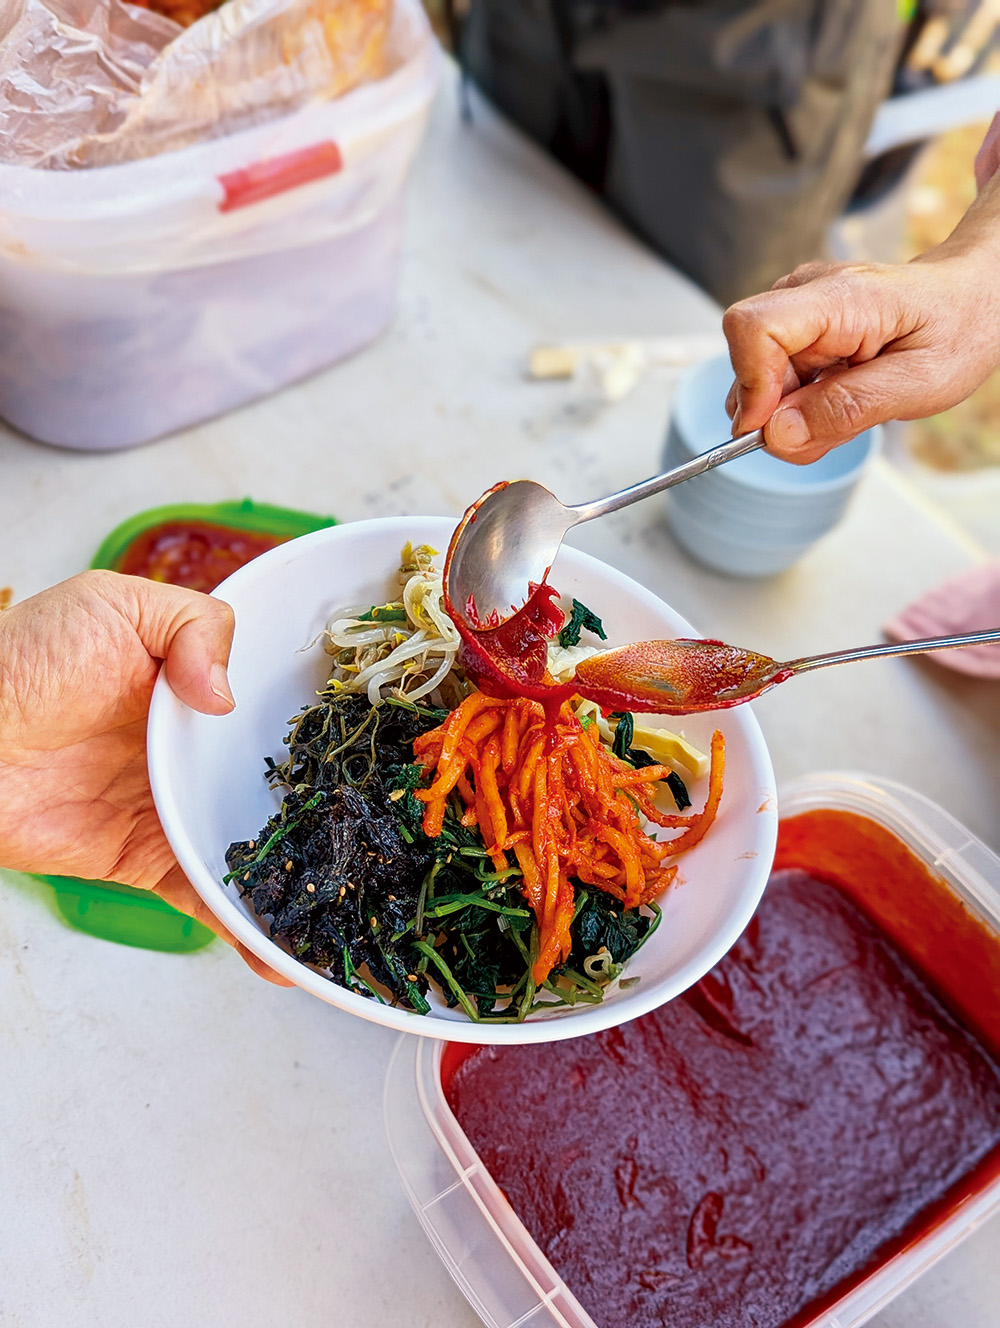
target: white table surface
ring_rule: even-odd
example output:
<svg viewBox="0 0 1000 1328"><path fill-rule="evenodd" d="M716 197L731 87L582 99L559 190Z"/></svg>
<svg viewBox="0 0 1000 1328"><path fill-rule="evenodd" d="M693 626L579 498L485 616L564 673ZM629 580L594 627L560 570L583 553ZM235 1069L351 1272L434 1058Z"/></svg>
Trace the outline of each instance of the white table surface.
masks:
<svg viewBox="0 0 1000 1328"><path fill-rule="evenodd" d="M189 957L160 954L97 941L62 924L45 888L8 875L0 885L0 1316L4 1328L259 1328L308 1323L376 1328L474 1328L478 1321L441 1267L410 1212L383 1139L380 1093L393 1036L304 995L263 984L220 942ZM414 177L399 315L386 337L363 354L267 401L138 450L97 456L57 451L0 431L0 582L21 598L85 566L105 533L127 515L158 503L252 497L352 518L409 512L455 514L496 478L530 474L572 501L605 493L656 470L673 379L654 371L619 405L594 406L574 383L526 383L522 370L527 349L539 339L717 333L718 309L635 241L556 168L480 107L472 130L458 122L452 84L442 94ZM869 475L846 521L792 571L773 580L739 583L694 567L671 542L657 500L579 532L579 542L656 590L704 631L783 656L879 639L880 623L912 598L978 555L881 463ZM891 661L810 675L770 694L757 708L781 782L804 772L850 768L898 778L932 796L994 846L1000 846L1000 692L923 662ZM994 1219L876 1317L878 1328L996 1328L1000 1287Z"/></svg>

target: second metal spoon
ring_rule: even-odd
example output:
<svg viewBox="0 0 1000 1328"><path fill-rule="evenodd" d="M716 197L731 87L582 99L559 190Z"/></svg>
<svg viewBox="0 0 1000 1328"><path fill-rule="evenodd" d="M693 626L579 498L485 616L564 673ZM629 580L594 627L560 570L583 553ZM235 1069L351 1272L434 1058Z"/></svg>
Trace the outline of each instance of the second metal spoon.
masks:
<svg viewBox="0 0 1000 1328"><path fill-rule="evenodd" d="M852 648L781 662L756 652L708 639L681 639L644 642L600 652L584 660L576 667L576 681L590 688L615 687L657 713L681 715L726 708L754 699L788 678L823 667L874 658L923 653L982 644L1000 642L1000 628L965 633Z"/></svg>

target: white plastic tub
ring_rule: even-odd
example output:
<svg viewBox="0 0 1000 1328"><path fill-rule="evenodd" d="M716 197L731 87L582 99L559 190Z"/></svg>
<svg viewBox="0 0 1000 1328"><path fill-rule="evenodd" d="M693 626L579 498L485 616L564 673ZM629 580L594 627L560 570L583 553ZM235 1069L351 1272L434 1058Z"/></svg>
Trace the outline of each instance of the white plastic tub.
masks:
<svg viewBox="0 0 1000 1328"><path fill-rule="evenodd" d="M412 1206L443 1263L488 1328L614 1328L595 1324L540 1250L473 1149L452 1112L442 1086L442 1046L403 1035L395 1050L386 1081L384 1104L389 1145ZM890 832L939 877L964 908L984 923L1000 948L1000 859L953 818L920 795L894 783L852 775L822 775L799 780L780 797L781 819L825 809L852 813ZM1000 1207L1000 1178L985 1183L899 1252L888 1258L803 1328L858 1328Z"/></svg>
<svg viewBox="0 0 1000 1328"><path fill-rule="evenodd" d="M390 41L409 56L390 76L262 126L186 149L121 165L72 172L0 166L0 416L35 439L72 448L100 450L130 446L208 418L294 381L362 347L384 328L393 311L397 282L405 180L424 127L438 72L439 52L419 0L397 0Z"/></svg>

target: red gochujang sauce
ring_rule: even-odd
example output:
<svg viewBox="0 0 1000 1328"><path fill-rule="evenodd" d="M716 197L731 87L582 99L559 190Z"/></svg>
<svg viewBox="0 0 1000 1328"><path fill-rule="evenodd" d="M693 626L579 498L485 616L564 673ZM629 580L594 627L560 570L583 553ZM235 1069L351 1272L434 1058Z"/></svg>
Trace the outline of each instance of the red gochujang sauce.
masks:
<svg viewBox="0 0 1000 1328"><path fill-rule="evenodd" d="M252 532L196 520L173 520L151 527L141 533L127 548L116 569L121 572L205 592L212 591L231 574L260 554L284 542L288 537L262 532Z"/></svg>
<svg viewBox="0 0 1000 1328"><path fill-rule="evenodd" d="M880 1264L938 1224L956 1205L1000 1175L1000 1068L980 1039L938 997L964 987L971 958L996 957L999 943L893 835L856 833L872 823L836 812L825 823L783 824L776 869L753 922L724 960L689 992L648 1016L595 1036L537 1047L448 1048L443 1066L445 1093L462 1128L535 1240L600 1328L790 1328L804 1324ZM893 915L914 907L916 933L937 905L951 912L943 926L954 938L928 984L889 936ZM872 920L886 910L891 918L887 929ZM817 867L808 866L811 843L818 848Z"/></svg>

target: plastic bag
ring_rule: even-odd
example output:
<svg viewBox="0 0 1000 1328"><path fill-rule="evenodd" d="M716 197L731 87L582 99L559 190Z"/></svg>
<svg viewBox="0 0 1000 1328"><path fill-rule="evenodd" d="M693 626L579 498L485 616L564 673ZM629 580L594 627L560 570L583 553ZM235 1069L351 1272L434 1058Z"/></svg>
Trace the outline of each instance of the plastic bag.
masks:
<svg viewBox="0 0 1000 1328"><path fill-rule="evenodd" d="M9 164L61 169L109 165L151 156L245 129L316 101L338 97L362 82L382 78L400 64L389 35L393 0L231 0L187 29L155 12L113 0L0 0L0 159Z"/></svg>

